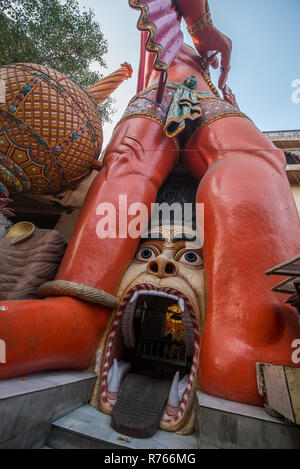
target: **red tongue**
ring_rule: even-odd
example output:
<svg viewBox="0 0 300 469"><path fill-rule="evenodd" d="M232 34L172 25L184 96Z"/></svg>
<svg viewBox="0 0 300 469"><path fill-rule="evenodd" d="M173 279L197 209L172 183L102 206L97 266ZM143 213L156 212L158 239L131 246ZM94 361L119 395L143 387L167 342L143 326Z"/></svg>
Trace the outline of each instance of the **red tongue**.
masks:
<svg viewBox="0 0 300 469"><path fill-rule="evenodd" d="M122 384L119 392L118 399L113 409L112 413L111 424L114 429L120 433L129 436L137 438L149 438L155 434L159 427L160 421L170 392L171 382L160 380L150 377L131 373L127 376Z"/></svg>

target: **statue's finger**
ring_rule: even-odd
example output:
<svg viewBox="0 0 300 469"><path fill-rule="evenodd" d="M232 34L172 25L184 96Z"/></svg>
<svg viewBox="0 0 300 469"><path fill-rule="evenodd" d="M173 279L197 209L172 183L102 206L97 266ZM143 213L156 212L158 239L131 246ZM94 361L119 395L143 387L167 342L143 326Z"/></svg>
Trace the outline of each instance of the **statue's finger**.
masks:
<svg viewBox="0 0 300 469"><path fill-rule="evenodd" d="M226 37L226 39L223 44L222 50L220 51L221 53L221 72L219 82L219 89L223 89L225 87L228 76L228 74L230 70L230 63L232 47L232 43L230 39Z"/></svg>

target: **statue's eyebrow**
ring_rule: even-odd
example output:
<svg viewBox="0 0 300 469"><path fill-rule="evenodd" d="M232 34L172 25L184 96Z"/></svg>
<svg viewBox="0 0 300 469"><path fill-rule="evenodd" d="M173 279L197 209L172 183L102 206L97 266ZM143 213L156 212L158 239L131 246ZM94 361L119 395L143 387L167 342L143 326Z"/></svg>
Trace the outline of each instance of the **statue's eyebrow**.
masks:
<svg viewBox="0 0 300 469"><path fill-rule="evenodd" d="M156 232L152 232L154 233L146 233L148 234L144 237L141 237L140 242L141 243L153 241L161 241L166 242L166 238L164 237L162 233Z"/></svg>

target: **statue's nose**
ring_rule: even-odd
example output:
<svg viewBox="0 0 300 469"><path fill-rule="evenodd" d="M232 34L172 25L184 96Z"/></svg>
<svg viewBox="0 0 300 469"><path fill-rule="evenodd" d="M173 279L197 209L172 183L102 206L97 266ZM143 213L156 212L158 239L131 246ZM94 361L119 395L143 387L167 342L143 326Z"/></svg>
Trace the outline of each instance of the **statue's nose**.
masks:
<svg viewBox="0 0 300 469"><path fill-rule="evenodd" d="M163 257L158 256L155 260L150 261L147 266L147 272L150 274L155 275L161 278L171 276L175 276L177 273L177 267L175 263L173 261Z"/></svg>

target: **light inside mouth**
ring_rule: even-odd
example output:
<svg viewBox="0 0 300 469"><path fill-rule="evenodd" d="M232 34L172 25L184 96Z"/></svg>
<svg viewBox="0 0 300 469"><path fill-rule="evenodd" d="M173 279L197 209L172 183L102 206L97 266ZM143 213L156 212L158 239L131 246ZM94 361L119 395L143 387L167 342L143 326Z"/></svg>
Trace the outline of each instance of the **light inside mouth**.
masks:
<svg viewBox="0 0 300 469"><path fill-rule="evenodd" d="M188 298L180 291L170 288L159 288L150 284L141 284L134 287L126 293L121 302L110 332L102 374L101 399L108 410L113 410L118 398L123 381L129 373L151 377L157 380L168 380L170 385L167 401L163 405L163 411L159 422L168 425L173 425L181 419L185 411L196 376L199 353L199 330L194 310ZM137 394L142 391L137 389Z"/></svg>

